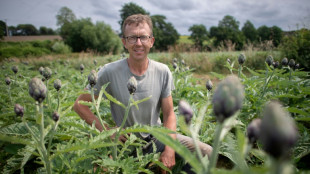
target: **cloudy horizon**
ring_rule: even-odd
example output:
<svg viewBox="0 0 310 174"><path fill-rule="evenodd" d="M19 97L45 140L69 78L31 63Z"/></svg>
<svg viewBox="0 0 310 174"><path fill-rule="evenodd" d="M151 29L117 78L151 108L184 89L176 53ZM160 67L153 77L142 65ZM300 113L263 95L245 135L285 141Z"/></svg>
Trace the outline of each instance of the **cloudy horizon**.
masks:
<svg viewBox="0 0 310 174"><path fill-rule="evenodd" d="M302 28L310 28L310 0L263 0L259 1L249 0L230 0L232 1L220 0L215 1L207 0L169 0L159 0L155 1L149 0L135 0L131 1L117 0L110 1L100 0L92 0L88 1L82 0L76 0L72 1L68 0L1 0L0 5L0 20L4 21L10 26L16 26L19 24L33 24L38 30L41 25L55 30L60 27L56 25L56 16L61 7L65 6L71 9L78 19L90 17L93 23L98 21L102 21L111 26L114 30L119 31L120 27L118 22L120 19L120 11L125 3L132 2L140 6L152 15L160 14L166 16L166 22L171 22L180 35L189 35L189 27L195 24L203 24L208 30L213 26L217 26L219 21L227 15L233 16L236 20L240 22L239 27L241 29L247 20L251 21L256 28L265 25L269 27L277 26L286 31L294 30Z"/></svg>

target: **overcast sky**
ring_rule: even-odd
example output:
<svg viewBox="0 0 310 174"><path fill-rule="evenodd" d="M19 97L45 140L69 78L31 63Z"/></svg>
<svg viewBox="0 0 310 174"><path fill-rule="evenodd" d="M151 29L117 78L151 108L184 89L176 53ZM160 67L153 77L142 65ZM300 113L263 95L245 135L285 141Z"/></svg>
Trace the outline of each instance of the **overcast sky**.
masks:
<svg viewBox="0 0 310 174"><path fill-rule="evenodd" d="M91 17L93 24L97 21L103 21L111 26L115 30L121 30L118 22L120 19L120 10L125 3L133 2L142 7L152 15L158 14L166 16L167 22L171 22L181 35L190 35L188 28L195 24L204 24L209 31L211 26L217 26L219 21L226 15L230 15L240 22L240 29L247 19L252 22L256 28L265 25L269 27L276 25L286 31L303 27L310 28L310 0L135 0L131 1L117 0L27 0L0 0L0 20L6 21L9 26L16 26L19 24L33 24L38 30L40 26L45 26L50 28L57 29L56 22L56 16L61 7L65 6L71 9L78 19L81 18Z"/></svg>

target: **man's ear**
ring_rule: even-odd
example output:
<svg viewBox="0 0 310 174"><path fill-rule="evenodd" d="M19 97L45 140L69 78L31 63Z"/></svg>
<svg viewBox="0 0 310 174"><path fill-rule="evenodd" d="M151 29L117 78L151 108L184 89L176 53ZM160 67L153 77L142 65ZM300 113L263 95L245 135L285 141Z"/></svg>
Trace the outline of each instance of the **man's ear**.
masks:
<svg viewBox="0 0 310 174"><path fill-rule="evenodd" d="M124 47L127 49L126 44L126 39L124 38L122 38L122 42Z"/></svg>
<svg viewBox="0 0 310 174"><path fill-rule="evenodd" d="M151 40L151 47L153 47L155 41L155 37L152 37Z"/></svg>

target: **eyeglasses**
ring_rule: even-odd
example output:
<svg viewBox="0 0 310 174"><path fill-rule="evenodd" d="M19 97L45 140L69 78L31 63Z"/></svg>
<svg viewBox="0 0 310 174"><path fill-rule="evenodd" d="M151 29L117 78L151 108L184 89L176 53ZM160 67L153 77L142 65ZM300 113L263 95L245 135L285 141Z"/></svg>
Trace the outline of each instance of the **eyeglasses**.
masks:
<svg viewBox="0 0 310 174"><path fill-rule="evenodd" d="M138 36L140 37L136 36L128 36L123 38L127 39L127 41L131 44L132 44L136 43L138 38L140 39L141 43L145 43L149 41L150 38L152 38L152 36L142 35L144 36Z"/></svg>

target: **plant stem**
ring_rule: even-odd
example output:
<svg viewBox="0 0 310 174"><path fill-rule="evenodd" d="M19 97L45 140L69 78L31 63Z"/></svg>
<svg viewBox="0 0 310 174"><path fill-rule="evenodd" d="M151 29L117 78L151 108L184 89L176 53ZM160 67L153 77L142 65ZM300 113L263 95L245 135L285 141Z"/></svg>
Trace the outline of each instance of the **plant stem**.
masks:
<svg viewBox="0 0 310 174"><path fill-rule="evenodd" d="M266 91L266 89L269 83L270 82L275 71L275 69L274 69L270 77L268 78L267 76L265 83L263 87L262 96L260 97L263 97Z"/></svg>
<svg viewBox="0 0 310 174"><path fill-rule="evenodd" d="M46 94L46 98L48 106L49 108L50 106L49 98L48 89L48 80L46 78L46 90L47 88Z"/></svg>
<svg viewBox="0 0 310 174"><path fill-rule="evenodd" d="M49 154L48 156L47 151L45 146L44 137L45 139L44 130L44 119L43 106L43 102L41 102L40 104L39 102L40 107L39 109L40 125L40 144L42 152L43 158L44 163L46 168L46 172L49 174L51 174L51 168L49 158Z"/></svg>
<svg viewBox="0 0 310 174"><path fill-rule="evenodd" d="M241 78L240 75L241 77L242 65L239 65L238 73L238 77Z"/></svg>
<svg viewBox="0 0 310 174"><path fill-rule="evenodd" d="M57 105L57 112L59 113L60 100L59 95L59 90L57 93L58 104Z"/></svg>
<svg viewBox="0 0 310 174"><path fill-rule="evenodd" d="M219 149L220 143L220 136L222 131L223 125L223 123L219 123L216 128L215 137L214 141L213 142L213 150L211 155L210 164L209 162L208 172L206 173L211 173L211 170L216 167L216 161L217 163Z"/></svg>
<svg viewBox="0 0 310 174"><path fill-rule="evenodd" d="M11 95L11 87L12 86L8 85L8 91L11 104L13 105L13 103Z"/></svg>
<svg viewBox="0 0 310 174"><path fill-rule="evenodd" d="M91 93L92 101L95 107L97 116L99 120L102 127L103 127L103 131L106 131L106 129L102 119L101 118L99 110L99 103L97 106L96 101L94 97L94 90L92 86L91 88Z"/></svg>
<svg viewBox="0 0 310 174"><path fill-rule="evenodd" d="M120 133L122 130L122 129L124 126L127 119L128 115L131 105L130 100L131 102L132 96L133 95L130 95L127 106L126 108L124 117L122 122L120 126L118 131L116 133L115 140L114 140L116 144L118 141L118 139L120 135ZM114 147L113 154L113 158L116 159L117 157L117 150L115 145Z"/></svg>

